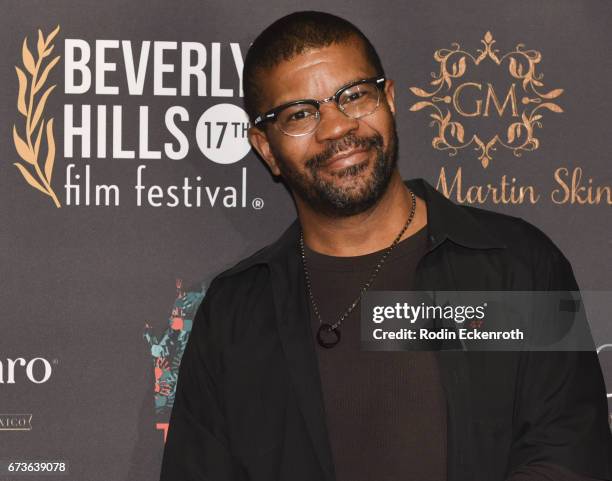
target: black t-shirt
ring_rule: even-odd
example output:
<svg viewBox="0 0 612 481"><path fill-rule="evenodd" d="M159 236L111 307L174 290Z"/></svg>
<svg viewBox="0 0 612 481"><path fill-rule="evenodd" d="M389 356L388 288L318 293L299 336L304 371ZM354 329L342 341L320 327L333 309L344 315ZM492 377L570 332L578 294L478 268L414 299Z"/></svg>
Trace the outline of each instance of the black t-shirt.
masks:
<svg viewBox="0 0 612 481"><path fill-rule="evenodd" d="M360 346L360 303L340 325L342 337L339 343L331 348L323 348L315 341L325 404L326 418L332 449L337 481L403 481L412 480L445 481L447 448L446 423L446 402L435 358L432 352L388 352L361 351ZM327 256L304 247L313 292L323 323L334 324L355 299L381 259L385 249L362 256L346 257ZM369 290L412 290L417 263L426 252L428 230L426 226L415 234L399 242L388 256ZM312 336L316 336L320 323L311 307Z"/></svg>

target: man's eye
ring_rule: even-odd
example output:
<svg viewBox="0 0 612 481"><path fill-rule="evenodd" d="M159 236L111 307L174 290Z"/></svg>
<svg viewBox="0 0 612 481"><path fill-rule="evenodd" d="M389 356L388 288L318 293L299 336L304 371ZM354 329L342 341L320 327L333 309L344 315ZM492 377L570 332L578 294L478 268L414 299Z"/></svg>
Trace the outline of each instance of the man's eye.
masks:
<svg viewBox="0 0 612 481"><path fill-rule="evenodd" d="M313 113L307 110L301 110L296 112L295 112L289 116L289 121L300 121L309 118L312 114Z"/></svg>
<svg viewBox="0 0 612 481"><path fill-rule="evenodd" d="M348 95L345 99L343 103L353 102L354 101L358 100L362 97L364 96L364 92L358 91Z"/></svg>

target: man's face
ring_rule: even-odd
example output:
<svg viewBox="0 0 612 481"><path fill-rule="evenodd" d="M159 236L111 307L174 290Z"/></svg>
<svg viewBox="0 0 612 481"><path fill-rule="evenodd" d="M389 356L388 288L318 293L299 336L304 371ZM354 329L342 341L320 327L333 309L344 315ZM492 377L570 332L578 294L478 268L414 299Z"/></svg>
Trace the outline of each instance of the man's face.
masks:
<svg viewBox="0 0 612 481"><path fill-rule="evenodd" d="M298 137L289 136L280 131L274 123L267 123L264 132L254 127L249 130L249 139L275 175L280 175L296 197L296 201L305 203L313 210L334 217L350 216L364 211L376 203L385 191L397 162L397 137L394 118L395 113L393 82L388 80L381 94L379 106L373 113L358 119L350 118L340 111L333 101L321 105L319 125L314 132ZM352 81L376 76L376 71L368 62L358 41L350 41L307 51L261 74L258 82L263 91L260 113L287 102L299 99L322 99L331 96L342 86Z"/></svg>

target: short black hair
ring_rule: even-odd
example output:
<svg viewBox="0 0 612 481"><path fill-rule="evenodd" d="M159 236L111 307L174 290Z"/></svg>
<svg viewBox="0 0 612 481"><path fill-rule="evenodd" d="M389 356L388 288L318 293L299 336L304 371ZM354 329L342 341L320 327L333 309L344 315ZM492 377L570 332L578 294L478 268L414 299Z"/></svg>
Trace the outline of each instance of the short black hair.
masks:
<svg viewBox="0 0 612 481"><path fill-rule="evenodd" d="M261 87L257 84L258 76L260 72L274 67L282 62L313 48L325 47L333 44L347 42L355 38L361 41L366 58L376 71L376 76L384 76L384 71L379 57L375 49L367 37L354 25L345 19L328 13L316 11L298 11L285 16L277 20L266 28L254 41L250 47L245 58L243 70L243 80L244 106L251 122L260 114L259 109L260 98L259 93Z"/></svg>

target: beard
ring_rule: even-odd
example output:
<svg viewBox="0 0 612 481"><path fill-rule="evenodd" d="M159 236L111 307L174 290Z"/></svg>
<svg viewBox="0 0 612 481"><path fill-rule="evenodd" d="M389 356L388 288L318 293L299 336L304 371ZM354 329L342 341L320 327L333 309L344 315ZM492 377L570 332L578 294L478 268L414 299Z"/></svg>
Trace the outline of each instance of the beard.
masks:
<svg viewBox="0 0 612 481"><path fill-rule="evenodd" d="M304 164L305 172L296 171L283 157L275 153L284 183L293 193L299 197L315 211L330 217L347 217L361 213L374 206L387 190L393 173L397 165L398 143L396 127L394 122L389 143L385 151L382 135L378 134L367 137L359 137L351 133L341 139L328 143L324 151L308 159ZM364 162L331 172L332 177L342 179L342 185L353 176L356 180L355 184L347 188L319 175L320 171L335 154L354 148L366 148L368 153L374 151L375 157L372 172L367 178L361 179L357 178L368 168L368 163Z"/></svg>

